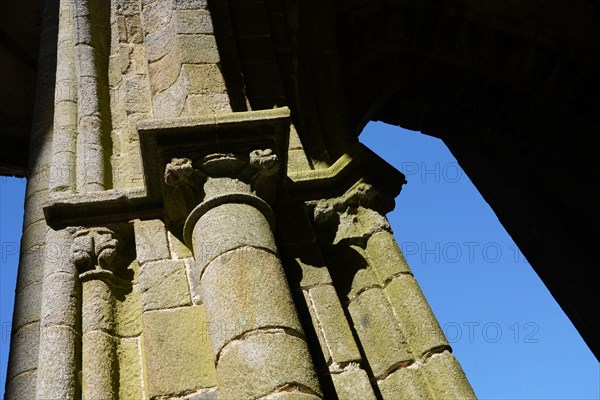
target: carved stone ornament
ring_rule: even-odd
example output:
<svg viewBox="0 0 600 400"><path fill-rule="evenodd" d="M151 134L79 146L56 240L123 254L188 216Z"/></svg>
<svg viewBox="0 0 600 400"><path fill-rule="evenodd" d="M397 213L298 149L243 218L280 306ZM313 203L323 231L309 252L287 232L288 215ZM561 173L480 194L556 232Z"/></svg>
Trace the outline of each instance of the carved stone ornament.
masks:
<svg viewBox="0 0 600 400"><path fill-rule="evenodd" d="M94 270L101 270L113 272L113 261L116 255L118 241L116 233L110 229L102 227L91 228L78 230L74 235L73 243L71 247L71 260L76 266L80 274Z"/></svg>
<svg viewBox="0 0 600 400"><path fill-rule="evenodd" d="M218 153L207 155L196 163L188 158L174 158L165 166L164 180L167 186L176 187L181 190L187 206L191 209L211 194L204 191L203 186L209 178L230 178L246 184L253 193L269 203L273 200L275 192L275 176L279 172L280 164L278 157L271 149L252 150L247 157L229 153ZM207 186L205 189L210 190Z"/></svg>
<svg viewBox="0 0 600 400"><path fill-rule="evenodd" d="M322 237L330 237L333 245L343 242L362 243L371 235L378 231L385 230L391 232L391 228L382 211L390 208L389 202L394 202L391 198L380 192L370 184L360 180L343 195L339 197L308 202L308 206L312 207L314 220Z"/></svg>

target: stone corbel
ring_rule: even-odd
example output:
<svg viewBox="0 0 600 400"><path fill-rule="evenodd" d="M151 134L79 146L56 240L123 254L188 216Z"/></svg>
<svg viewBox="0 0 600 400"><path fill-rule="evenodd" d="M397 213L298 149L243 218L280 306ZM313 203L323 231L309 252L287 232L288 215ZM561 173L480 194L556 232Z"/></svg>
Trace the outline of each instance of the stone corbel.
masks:
<svg viewBox="0 0 600 400"><path fill-rule="evenodd" d="M332 198L308 201L307 206L312 212L315 224L320 237L325 238L328 245L336 245L342 242L362 245L373 233L384 230L391 232L391 228L384 214L394 207L394 198L378 190L372 184L366 183L363 179L359 181L349 189L341 196Z"/></svg>
<svg viewBox="0 0 600 400"><path fill-rule="evenodd" d="M256 195L264 199L267 203L272 204L275 199L275 190L276 180L274 178L279 171L281 165L278 156L274 153L272 149L266 149L264 150L255 150L250 153L249 165L251 168L252 177L251 177L253 189Z"/></svg>

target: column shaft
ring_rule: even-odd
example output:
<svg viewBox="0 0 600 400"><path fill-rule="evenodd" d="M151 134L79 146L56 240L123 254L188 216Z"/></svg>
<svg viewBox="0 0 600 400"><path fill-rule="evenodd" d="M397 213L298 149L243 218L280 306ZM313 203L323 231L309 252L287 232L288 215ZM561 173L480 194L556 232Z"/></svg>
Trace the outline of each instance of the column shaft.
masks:
<svg viewBox="0 0 600 400"><path fill-rule="evenodd" d="M74 0L75 42L75 56L77 72L78 126L79 133L77 143L77 184L78 190L84 192L105 190L105 170L103 141L105 119L108 118L102 110L99 65L102 65L101 61L102 54L101 50L102 44L98 37L100 28L93 23L103 17L99 12L102 8L100 0Z"/></svg>
<svg viewBox="0 0 600 400"><path fill-rule="evenodd" d="M211 327L211 340L216 356L217 372L221 398L226 399L255 399L280 391L280 397L297 396L299 391L307 398L321 398L319 385L281 263L277 254L273 235L264 214L252 205L228 203L217 206L204 213L195 224L192 239L195 256L203 272L200 279L202 293Z"/></svg>
<svg viewBox="0 0 600 400"><path fill-rule="evenodd" d="M112 292L109 284L100 279L92 279L83 282L83 296L82 329L83 334L82 351L83 397L86 400L117 400L119 396L117 384L118 384L117 355L117 339L112 335L114 322L113 321Z"/></svg>

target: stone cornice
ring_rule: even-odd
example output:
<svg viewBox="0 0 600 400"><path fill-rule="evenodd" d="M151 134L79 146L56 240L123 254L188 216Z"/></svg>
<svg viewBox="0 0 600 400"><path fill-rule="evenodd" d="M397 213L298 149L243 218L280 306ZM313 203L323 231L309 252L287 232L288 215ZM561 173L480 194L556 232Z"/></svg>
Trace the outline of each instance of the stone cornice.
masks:
<svg viewBox="0 0 600 400"><path fill-rule="evenodd" d="M288 177L290 181L286 187L289 200L301 200L310 201L341 196L359 181L366 179L377 188L379 192L384 193L392 200L400 193L402 187L406 182L404 174L397 170L361 143L357 141L353 147L327 168L303 171L289 174Z"/></svg>
<svg viewBox="0 0 600 400"><path fill-rule="evenodd" d="M290 112L287 107L274 109L185 118L176 118L141 121L137 127L139 132L144 182L144 187L130 190L112 190L72 194L52 194L44 207L44 213L48 224L54 228L62 228L67 226L104 224L129 221L136 218L143 219L161 217L163 213L163 203L162 186L165 165L175 156L196 157L221 150L232 151L249 152L258 148L272 148L279 156L285 167L290 123Z"/></svg>
<svg viewBox="0 0 600 400"><path fill-rule="evenodd" d="M52 194L44 209L47 223L54 228L84 225L88 226L129 221L135 219L163 218L164 212L163 190L165 165L175 157L185 157L198 158L217 151L243 153L247 154L257 149L272 148L279 158L282 168L286 165L290 115L288 107L277 109L204 116L141 121L138 125L143 167L144 187L128 190L110 190L86 193L66 194L62 193ZM328 168L290 173L279 191L278 201L309 200L338 197L360 180L365 178L381 192L393 198L398 195L405 180L405 176L358 141L350 149ZM280 174L286 174L285 167L281 169Z"/></svg>

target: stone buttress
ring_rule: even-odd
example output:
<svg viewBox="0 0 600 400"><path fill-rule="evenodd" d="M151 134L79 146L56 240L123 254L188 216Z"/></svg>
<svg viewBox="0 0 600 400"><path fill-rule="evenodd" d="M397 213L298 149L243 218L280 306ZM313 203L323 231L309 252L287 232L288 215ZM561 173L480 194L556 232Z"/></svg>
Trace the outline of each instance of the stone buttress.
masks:
<svg viewBox="0 0 600 400"><path fill-rule="evenodd" d="M427 399L474 398L474 394L393 237L385 215L392 209L405 177L357 141L344 140L343 104L332 103L316 125L308 91L286 73L295 69L300 78L311 74L304 63L291 63L295 49L291 43L303 34L302 15L278 1L174 0L46 0L31 158L6 395L6 399L95 399ZM255 29L267 14L274 34ZM336 85L321 76L314 81L323 86Z"/></svg>

